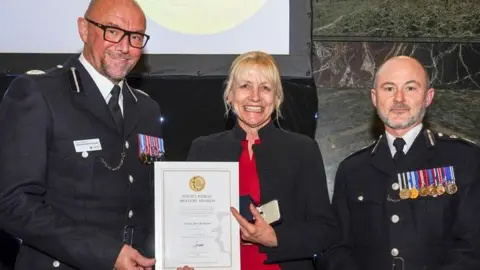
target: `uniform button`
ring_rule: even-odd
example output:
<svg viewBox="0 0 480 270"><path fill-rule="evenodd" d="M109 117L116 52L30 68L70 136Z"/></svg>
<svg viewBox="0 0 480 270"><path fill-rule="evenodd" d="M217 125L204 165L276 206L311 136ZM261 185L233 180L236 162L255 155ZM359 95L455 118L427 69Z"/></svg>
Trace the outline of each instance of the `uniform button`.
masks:
<svg viewBox="0 0 480 270"><path fill-rule="evenodd" d="M83 153L82 151L82 156L83 158L87 158L89 156L88 152L84 151Z"/></svg>
<svg viewBox="0 0 480 270"><path fill-rule="evenodd" d="M392 215L391 220L393 223L398 223L399 219L399 216L397 215Z"/></svg>
<svg viewBox="0 0 480 270"><path fill-rule="evenodd" d="M54 261L53 264L54 267L59 267L60 266L60 262L58 261Z"/></svg>
<svg viewBox="0 0 480 270"><path fill-rule="evenodd" d="M399 188L399 184L397 183L393 183L392 186L393 191L394 190L398 190Z"/></svg>
<svg viewBox="0 0 480 270"><path fill-rule="evenodd" d="M133 215L133 211L131 209L128 214L128 216L130 219Z"/></svg>
<svg viewBox="0 0 480 270"><path fill-rule="evenodd" d="M399 250L395 248L394 247L391 251L391 255L395 257L399 255Z"/></svg>
<svg viewBox="0 0 480 270"><path fill-rule="evenodd" d="M363 201L364 197L363 196L359 196L358 199L358 201Z"/></svg>
<svg viewBox="0 0 480 270"><path fill-rule="evenodd" d="M129 149L129 145L128 141L125 141L125 148L128 149Z"/></svg>
<svg viewBox="0 0 480 270"><path fill-rule="evenodd" d="M129 175L129 182L132 183L134 182L134 180L133 176Z"/></svg>

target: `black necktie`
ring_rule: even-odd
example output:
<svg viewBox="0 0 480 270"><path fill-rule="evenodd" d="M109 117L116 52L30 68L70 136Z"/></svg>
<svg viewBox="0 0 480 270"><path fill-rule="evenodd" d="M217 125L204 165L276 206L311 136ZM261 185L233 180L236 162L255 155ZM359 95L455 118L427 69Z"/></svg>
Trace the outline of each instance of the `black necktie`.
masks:
<svg viewBox="0 0 480 270"><path fill-rule="evenodd" d="M402 138L396 138L393 143L394 146L396 150L396 152L393 157L395 162L399 162L405 155L403 151L403 149L406 143L404 139Z"/></svg>
<svg viewBox="0 0 480 270"><path fill-rule="evenodd" d="M108 103L108 107L119 130L123 130L123 118L121 110L119 104L119 97L121 89L119 85L115 85L111 91L111 95L112 95Z"/></svg>

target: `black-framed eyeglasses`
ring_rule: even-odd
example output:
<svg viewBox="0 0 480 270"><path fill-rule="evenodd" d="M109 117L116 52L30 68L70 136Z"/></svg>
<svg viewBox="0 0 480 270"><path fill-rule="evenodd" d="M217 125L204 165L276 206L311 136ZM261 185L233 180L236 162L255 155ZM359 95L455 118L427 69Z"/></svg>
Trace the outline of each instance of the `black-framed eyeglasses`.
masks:
<svg viewBox="0 0 480 270"><path fill-rule="evenodd" d="M130 46L141 49L145 47L150 37L149 35L143 33L137 32L128 31L114 26L104 25L89 19L85 18L86 21L94 25L103 30L104 35L103 36L104 40L114 43L119 43L126 36L128 36Z"/></svg>

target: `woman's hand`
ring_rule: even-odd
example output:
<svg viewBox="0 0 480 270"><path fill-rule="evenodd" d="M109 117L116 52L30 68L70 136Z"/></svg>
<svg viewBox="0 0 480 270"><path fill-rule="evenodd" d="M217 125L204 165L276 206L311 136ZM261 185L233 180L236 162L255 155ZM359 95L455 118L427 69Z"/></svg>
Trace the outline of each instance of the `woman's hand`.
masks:
<svg viewBox="0 0 480 270"><path fill-rule="evenodd" d="M240 214L235 208L231 207L231 212L238 222L240 226L242 240L262 245L268 247L274 247L278 246L276 234L272 226L267 223L263 218L258 210L250 203L250 210L255 220L254 225L241 216Z"/></svg>

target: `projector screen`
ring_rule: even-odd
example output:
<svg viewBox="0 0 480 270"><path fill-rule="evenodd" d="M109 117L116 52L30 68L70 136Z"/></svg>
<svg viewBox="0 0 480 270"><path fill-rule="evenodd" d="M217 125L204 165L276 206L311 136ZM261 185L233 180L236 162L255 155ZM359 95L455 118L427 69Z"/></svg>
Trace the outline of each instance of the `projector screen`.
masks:
<svg viewBox="0 0 480 270"><path fill-rule="evenodd" d="M279 63L282 75L290 77L310 77L311 1L297 0L148 0L137 0L147 16L147 32L151 37L144 51L144 55L132 73L138 75L223 76L227 74L230 65L236 55L253 50L260 50L273 54ZM77 18L83 16L90 0L77 0L73 1L57 0L38 1L34 0L5 1L0 12L0 24L9 26L3 28L0 44L0 73L17 74L33 69L47 69L65 62L68 58L80 53L83 45L79 37L77 27Z"/></svg>

